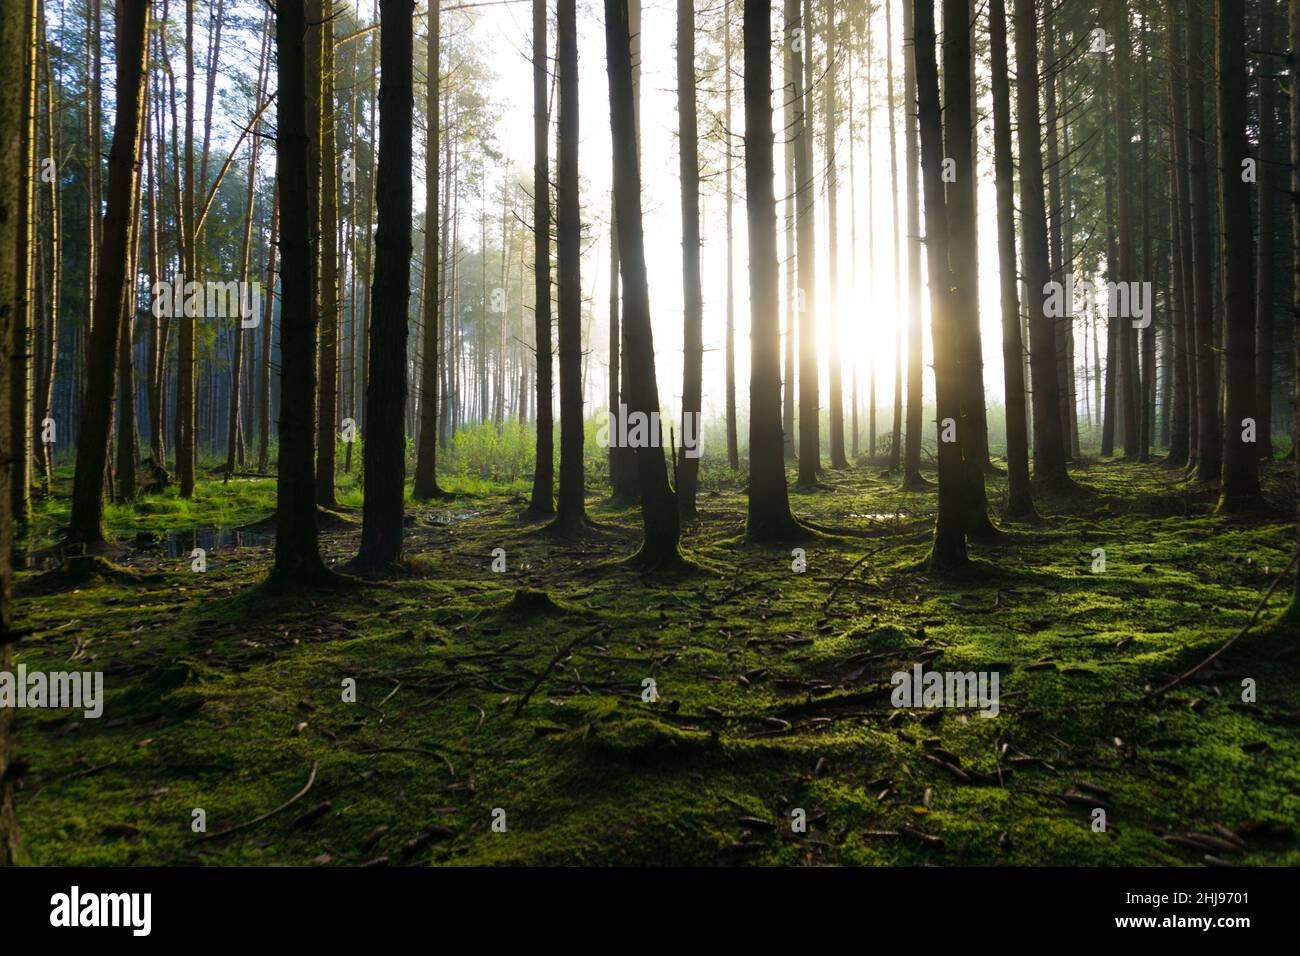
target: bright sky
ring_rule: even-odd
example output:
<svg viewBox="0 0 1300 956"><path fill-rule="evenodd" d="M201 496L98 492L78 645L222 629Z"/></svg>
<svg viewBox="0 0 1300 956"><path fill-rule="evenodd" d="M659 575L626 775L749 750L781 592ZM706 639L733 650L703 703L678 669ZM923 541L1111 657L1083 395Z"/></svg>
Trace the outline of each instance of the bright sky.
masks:
<svg viewBox="0 0 1300 956"><path fill-rule="evenodd" d="M885 20L882 7L873 23L876 99L872 127L872 169L867 166L866 82L855 87L857 249L852 250L847 109L839 137L840 318L846 404L849 400L850 363L857 362L864 419L869 368L874 355L881 431L887 430L891 414L896 324L906 321L906 208L903 194L902 7L894 0L894 51L902 275L902 290L895 288L884 56ZM675 1L645 0L642 25L642 140L643 204L658 373L662 403L676 409L681 393L682 299L675 61ZM475 30L485 49L502 53L491 62L498 76L493 97L507 110L499 134L503 151L517 166L529 168L532 156L531 49L531 4L526 2L478 9ZM609 122L602 5L579 2L580 170L589 198L608 195L610 184ZM724 205L720 187L702 200L702 255L705 307L705 410L709 418L721 414L724 399L725 253ZM985 136L980 134L980 271L985 380L990 401L1000 401L1003 390L994 193ZM745 406L749 364L748 311L743 178L737 175L734 220L738 403ZM584 263L584 295L594 295L593 345L603 362L607 328L608 246L603 237ZM831 353L826 217L824 204L818 207L819 254L818 322L823 404L826 400L828 359ZM777 130L778 199L787 193L781 172L781 90L773 95ZM740 66L736 53L733 117L736 135L743 135ZM606 236L608 209L583 209L587 225ZM928 307L925 311L926 391L930 395ZM780 83L780 58L774 66L774 82ZM819 134L816 164L822 165ZM719 76L707 84L722 88ZM588 390L604 395L604 386Z"/></svg>

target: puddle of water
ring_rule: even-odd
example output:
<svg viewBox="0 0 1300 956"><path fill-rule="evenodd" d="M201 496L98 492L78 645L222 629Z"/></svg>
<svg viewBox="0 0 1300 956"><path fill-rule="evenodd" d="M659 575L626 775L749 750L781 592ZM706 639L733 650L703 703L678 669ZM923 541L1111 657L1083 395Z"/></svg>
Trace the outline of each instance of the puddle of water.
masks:
<svg viewBox="0 0 1300 956"><path fill-rule="evenodd" d="M893 513L850 513L848 517L859 519L874 521L897 521L902 520L905 516L901 513L895 512Z"/></svg>
<svg viewBox="0 0 1300 956"><path fill-rule="evenodd" d="M269 547L274 544L274 535L231 529L220 529L208 527L181 532L168 533L165 540L144 541L137 539L133 545L136 549L154 551L165 549L168 558L189 557L195 548L211 551L226 548Z"/></svg>
<svg viewBox="0 0 1300 956"><path fill-rule="evenodd" d="M447 525L451 525L477 516L482 513L478 511L452 512L433 512L428 515L428 520L430 524Z"/></svg>

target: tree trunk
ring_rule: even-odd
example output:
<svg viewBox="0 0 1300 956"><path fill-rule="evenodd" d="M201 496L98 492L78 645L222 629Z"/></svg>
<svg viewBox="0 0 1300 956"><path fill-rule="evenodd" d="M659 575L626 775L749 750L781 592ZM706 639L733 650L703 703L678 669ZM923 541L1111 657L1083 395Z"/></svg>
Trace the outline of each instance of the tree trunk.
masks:
<svg viewBox="0 0 1300 956"><path fill-rule="evenodd" d="M579 131L576 17L575 0L559 0L557 11L557 59L559 74L557 185L557 250L561 441L561 453L556 528L568 534L586 525L583 461L583 400L581 380L582 345L581 340L580 217L578 163ZM619 224L620 246L628 232ZM622 13L623 31L627 24L625 8ZM632 282L624 271L625 287ZM607 44L612 28L607 25ZM623 251L620 247L620 263L622 268Z"/></svg>
<svg viewBox="0 0 1300 956"><path fill-rule="evenodd" d="M30 86L23 78L37 16L37 0L24 0L24 4L0 17L0 264L0 365L9 381L16 381L22 369L22 341L16 336L18 315L25 293L20 264L24 248L21 234L27 226L19 214L22 193L32 191L33 179L24 164L26 155L23 141L24 117L34 109ZM15 484L21 480L23 458L27 453L16 427L13 391L0 387L0 671L13 672L12 581L11 553L13 548ZM15 708L0 708L0 867L16 863L19 845L14 804L14 775L10 772L14 759Z"/></svg>
<svg viewBox="0 0 1300 956"><path fill-rule="evenodd" d="M259 387L259 436L258 471L264 474L269 466L269 446L272 396L271 385L271 356L273 348L274 307L277 269L276 262L277 251L279 247L278 236L280 218L279 181L277 177L272 206L270 242L268 248L265 297L262 324L262 348Z"/></svg>
<svg viewBox="0 0 1300 956"><path fill-rule="evenodd" d="M892 221L895 303L894 311L895 331L895 355L893 397L894 410L888 466L891 472L896 472L902 460L903 408L903 353L902 324L896 298L902 289L902 277L899 204L899 188L897 163L896 109L894 77L892 0L885 0L887 57L886 58Z"/></svg>
<svg viewBox="0 0 1300 956"><path fill-rule="evenodd" d="M551 340L551 283L550 240L551 218L549 182L549 116L547 98L547 24L545 0L533 0L534 207L533 213L535 292L534 319L536 374L536 457L529 511L536 516L554 514L553 364ZM615 360L611 359L611 376L615 375Z"/></svg>
<svg viewBox="0 0 1300 956"><path fill-rule="evenodd" d="M1209 167L1206 151L1209 142L1205 111L1201 0L1186 0L1189 120L1187 135L1188 141L1192 220L1191 224L1195 314L1195 341L1198 433L1196 445L1196 478L1204 482L1218 481L1222 460L1217 363L1213 330L1214 301L1213 296L1214 253L1210 199ZM1239 175L1240 160L1234 167Z"/></svg>
<svg viewBox="0 0 1300 956"><path fill-rule="evenodd" d="M322 579L324 570L319 553L315 500L314 421L316 326L313 291L307 282L312 254L309 226L306 34L305 0L279 0L276 9L276 38L278 77L276 150L282 261L280 396L275 561L271 578L278 584L310 583Z"/></svg>
<svg viewBox="0 0 1300 956"><path fill-rule="evenodd" d="M829 447L831 466L837 468L848 467L845 453L842 374L839 304L838 231L838 178L836 154L836 140L839 120L836 99L837 68L836 57L837 24L834 0L825 0L826 71L821 81L824 93L824 142L828 223L829 302L828 309L830 324L829 409Z"/></svg>
<svg viewBox="0 0 1300 956"><path fill-rule="evenodd" d="M988 538L997 534L989 518L985 484L985 468L988 459L979 322L976 205L977 172L973 138L975 119L972 108L971 66L973 54L971 41L972 29L968 0L945 0L943 50L944 72L944 95L943 118L945 160L954 161L955 175L947 190L948 261L952 279L956 284L953 304L957 311L951 316L953 333L959 337L953 348L961 406L958 435L964 477L963 499L969 537Z"/></svg>
<svg viewBox="0 0 1300 956"><path fill-rule="evenodd" d="M677 79L682 228L684 363L681 427L679 433L681 452L675 471L677 477L676 502L683 517L695 515L702 419L703 335L703 309L700 264L700 221L698 147L695 65L695 25L694 0L677 0ZM734 387L731 401L734 415ZM658 410L657 404L649 410Z"/></svg>
<svg viewBox="0 0 1300 956"><path fill-rule="evenodd" d="M1062 486L1069 483L1059 409L1059 391L1052 320L1045 313L1045 297L1050 274L1043 182L1041 129L1038 121L1039 104L1037 20L1033 0L1015 0L1014 22L1018 87L1017 104L1022 238L1025 278L1028 285L1034 444L1033 452L1035 479L1048 486Z"/></svg>
<svg viewBox="0 0 1300 956"><path fill-rule="evenodd" d="M922 254L919 173L920 163L916 109L917 91L913 0L903 0L904 20L904 89L905 155L908 247L908 309L907 337L908 365L906 442L903 465L903 488L910 490L918 490L928 485L920 473L920 458L923 433L923 350L921 270Z"/></svg>
<svg viewBox="0 0 1300 956"><path fill-rule="evenodd" d="M377 220L364 441L365 477L362 536L356 564L367 571L390 567L401 559L404 508L406 377L411 254L413 69L413 0L380 0L379 162L376 177Z"/></svg>
<svg viewBox="0 0 1300 956"><path fill-rule="evenodd" d="M98 254L95 310L98 318L91 333L87 359L89 372L79 434L68 540L90 547L104 542L104 480L108 456L113 394L127 276L134 236L140 138L148 60L147 37L149 8L147 0L118 0L115 125L109 160L109 183L106 212Z"/></svg>
<svg viewBox="0 0 1300 956"><path fill-rule="evenodd" d="M440 305L438 275L438 189L440 145L439 131L440 31L440 0L431 0L428 13L426 73L427 90L426 101L425 185L423 307L423 353L420 384L420 424L413 496L422 500L444 496L437 482L436 461L438 430L438 372Z"/></svg>
<svg viewBox="0 0 1300 956"><path fill-rule="evenodd" d="M1014 165L1012 143L1005 0L989 0L990 64L994 122L994 155L997 213L1007 445L1008 498L1003 520L1035 520L1037 516L1029 482L1028 431L1025 408L1025 384L1023 374L1015 235Z"/></svg>
<svg viewBox="0 0 1300 956"><path fill-rule="evenodd" d="M1243 161L1250 156L1246 135L1248 117L1247 92L1245 6L1235 0L1215 0L1218 22L1217 53L1219 122L1218 155L1220 174L1220 225L1224 271L1225 417L1220 512L1236 512L1253 508L1261 504L1256 437L1255 353L1255 274L1251 206L1252 190L1264 191L1264 185L1243 182Z"/></svg>
<svg viewBox="0 0 1300 956"><path fill-rule="evenodd" d="M322 3L321 41L320 142L319 302L320 314L320 337L318 357L318 391L316 493L317 504L331 509L336 506L335 483L338 412L339 327L340 317L338 290L338 218L335 81L334 70L334 27L329 5Z"/></svg>
<svg viewBox="0 0 1300 956"><path fill-rule="evenodd" d="M1167 28L1170 105L1170 145L1172 156L1171 220L1174 276L1171 283L1174 301L1173 333L1174 391L1169 451L1164 463L1172 468L1184 468L1189 462L1191 425L1190 404L1195 392L1191 385L1191 303L1192 295L1190 218L1188 207L1188 190L1185 70L1180 20L1175 0L1169 0L1167 7Z"/></svg>
<svg viewBox="0 0 1300 956"><path fill-rule="evenodd" d="M1272 438L1273 333L1275 302L1274 292L1276 209L1280 192L1280 172L1284 163L1279 147L1280 131L1277 115L1278 85L1274 72L1277 59L1266 54L1262 56L1258 74L1259 96L1259 156L1257 165L1258 251L1256 266L1255 415L1257 425L1256 454L1261 459L1272 459L1274 454ZM1274 48L1283 32L1278 0L1260 0L1261 44Z"/></svg>
<svg viewBox="0 0 1300 956"><path fill-rule="evenodd" d="M743 0L743 95L745 126L745 171L751 350L749 400L749 482L746 531L749 539L756 542L785 541L801 532L790 512L784 460L782 425L780 332L779 327L779 270L776 245L776 203L774 189L774 138L771 102L771 3L766 0ZM794 45L796 23L786 20L784 44L788 56Z"/></svg>
<svg viewBox="0 0 1300 956"><path fill-rule="evenodd" d="M739 469L739 459L736 405L734 252L733 247L733 169L734 163L732 131L732 35L731 18L732 0L724 0L723 8L725 100L724 111L725 191L726 269L725 382L725 419L728 465L734 471Z"/></svg>
<svg viewBox="0 0 1300 956"><path fill-rule="evenodd" d="M806 79L810 69L804 62L811 59L811 0L803 0L802 11L799 0L786 0L786 20L793 30L800 31L792 42L792 97L797 105L794 124L789 134L795 142L795 189L797 198L798 292L797 296L799 364L798 481L803 486L815 486L820 467L815 246L816 231L815 214L816 188L813 171L811 106L812 94Z"/></svg>
<svg viewBox="0 0 1300 956"><path fill-rule="evenodd" d="M640 180L628 0L605 0L606 40L615 201L623 285L623 319L624 349L629 359L624 380L629 413L649 416L659 408L640 202ZM580 287L578 280L578 204L576 166L577 126L577 94L574 0L559 0L561 168L560 179L560 250L563 258L566 243L572 243L572 271L561 262L560 302L562 375L566 352L563 334L572 312L572 346L580 351L578 318ZM678 506L668 480L662 437L652 429L648 442L635 449L645 539L632 562L646 569L680 564ZM569 125L571 146L566 155L564 131ZM577 416L581 416L581 391L576 394ZM679 44L678 57L686 55Z"/></svg>
<svg viewBox="0 0 1300 956"><path fill-rule="evenodd" d="M925 243L928 264L936 401L940 438L938 445L938 506L934 539L929 561L931 571L939 573L964 567L967 563L966 539L965 484L960 436L951 437L951 428L961 428L962 371L959 358L957 283L950 266L948 211L944 193L943 170L944 163L935 42L934 12L931 0L913 0L914 50L918 99L918 119L925 202Z"/></svg>

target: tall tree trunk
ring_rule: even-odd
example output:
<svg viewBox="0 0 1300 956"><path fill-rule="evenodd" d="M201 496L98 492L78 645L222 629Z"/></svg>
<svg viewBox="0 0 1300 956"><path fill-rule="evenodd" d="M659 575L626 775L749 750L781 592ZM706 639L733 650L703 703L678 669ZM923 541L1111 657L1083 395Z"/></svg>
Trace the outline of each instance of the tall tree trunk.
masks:
<svg viewBox="0 0 1300 956"><path fill-rule="evenodd" d="M1256 453L1260 459L1272 459L1274 453L1272 437L1273 335L1275 300L1274 292L1276 211L1280 189L1280 171L1284 164L1279 147L1280 131L1277 114L1278 86L1275 74L1277 58L1264 53L1258 71L1259 101L1259 151L1257 179L1258 223L1258 251L1256 267L1255 396L1255 414L1257 426ZM1261 45L1274 48L1283 32L1279 0L1260 0Z"/></svg>
<svg viewBox="0 0 1300 956"><path fill-rule="evenodd" d="M195 391L197 371L196 363L195 320L192 315L184 314L180 317L180 330L178 338L178 380L176 404L176 429L177 471L181 498L193 497L196 475L196 412ZM197 264L195 228L195 181L193 133L194 65L193 36L194 0L186 0L185 50L185 71L184 188L181 213L182 274L187 283L197 278Z"/></svg>
<svg viewBox="0 0 1300 956"><path fill-rule="evenodd" d="M1187 130L1191 195L1192 273L1194 278L1196 382L1198 434L1196 444L1196 478L1204 482L1218 481L1222 460L1222 445L1220 428L1218 375L1213 327L1214 304L1213 295L1214 252L1210 200L1210 173L1206 152L1209 143L1205 109L1201 0L1186 0L1189 121Z"/></svg>
<svg viewBox="0 0 1300 956"><path fill-rule="evenodd" d="M1118 273L1114 281L1126 283L1146 280L1139 273L1136 230L1133 211L1134 165L1132 158L1132 130L1130 92L1131 74L1129 66L1129 6L1127 0L1110 0L1114 35L1115 84L1114 119L1118 257ZM1140 455L1140 424L1138 418L1139 372L1137 364L1137 338L1131 315L1113 317L1118 334L1120 396L1125 459L1137 459Z"/></svg>
<svg viewBox="0 0 1300 956"><path fill-rule="evenodd" d="M338 412L339 331L340 313L338 290L338 217L334 34L332 8L327 0L322 3L321 41L320 144L319 300L320 316L320 338L318 356L318 388L316 500L320 506L331 508L336 506L335 483Z"/></svg>
<svg viewBox="0 0 1300 956"><path fill-rule="evenodd" d="M0 17L0 264L0 364L9 382L16 381L21 373L23 342L17 336L17 319L25 292L20 265L24 247L21 234L27 226L19 213L22 192L31 192L34 180L28 171L22 133L27 112L34 110L30 84L25 82L24 73L37 16L37 0L24 0L21 7ZM12 586L11 554L13 549L15 484L22 480L22 459L28 455L17 429L12 389L0 387L0 671L13 672ZM0 708L0 867L15 863L20 845L14 805L14 755L15 708Z"/></svg>
<svg viewBox="0 0 1300 956"><path fill-rule="evenodd" d="M798 481L801 486L815 485L820 467L820 444L819 427L815 245L816 237L815 209L816 191L813 170L812 127L811 116L812 95L807 78L811 70L805 62L812 60L811 39L811 0L803 0L802 10L799 0L786 0L786 19L792 29L800 31L792 45L792 96L797 105L794 126L789 132L795 143L795 187L797 199L798 287L797 301L799 314L798 331L799 363Z"/></svg>
<svg viewBox="0 0 1300 956"><path fill-rule="evenodd" d="M828 223L829 302L828 309L830 324L829 409L829 451L832 468L845 468L848 464L845 452L839 301L838 225L838 180L836 145L839 118L836 100L837 68L837 27L834 0L825 0L825 26L826 70L822 80L824 96L824 142Z"/></svg>
<svg viewBox="0 0 1300 956"><path fill-rule="evenodd" d="M380 0L379 158L376 187L378 217L372 297L364 447L365 476L362 535L356 565L369 571L391 566L401 559L404 505L406 377L411 254L413 70L413 0Z"/></svg>
<svg viewBox="0 0 1300 956"><path fill-rule="evenodd" d="M894 64L894 42L892 10L894 0L885 0L886 24L886 57L892 221L895 303L894 313L895 333L895 355L893 396L894 410L888 466L892 472L896 472L902 460L903 398L903 346L901 313L898 307L898 297L902 289L902 267L900 238L899 189L897 161L896 112Z"/></svg>
<svg viewBox="0 0 1300 956"><path fill-rule="evenodd" d="M648 416L659 410L640 199L640 178L628 0L605 0L606 40L615 201L624 294L623 303L624 349L629 359L624 380L630 413ZM567 322L566 309L577 313L581 302L567 300L566 292L580 297L578 277L578 207L576 161L565 165L564 158L576 160L577 117L567 112L577 106L576 33L574 26L574 0L559 0L560 90L561 131L572 123L572 156L566 156L563 136L561 140L560 224L570 223L572 236L560 233L560 248L563 256L566 242L572 242L572 271L565 270L562 258L560 292L562 375L566 351L563 335ZM635 449L645 539L632 562L644 568L670 567L680 563L678 506L669 483L661 435L652 433L649 442ZM581 391L575 396L581 416ZM573 328L573 337L576 341L581 329ZM679 42L678 56L685 56Z"/></svg>
<svg viewBox="0 0 1300 956"><path fill-rule="evenodd" d="M95 310L98 317L91 334L88 356L89 375L77 446L77 457L68 540L90 548L104 541L104 480L108 457L113 394L127 276L135 229L136 189L140 163L139 150L148 58L147 41L149 6L147 0L118 0L115 123L109 162L109 188L98 261Z"/></svg>
<svg viewBox="0 0 1300 956"><path fill-rule="evenodd" d="M784 110L783 161L785 257L785 330L783 340L783 372L781 376L783 455L792 461L796 459L795 392L796 370L796 343L802 299L798 286L799 277L797 261L796 224L800 199L796 175L798 146L792 134L797 118L802 113L802 105L793 94L799 74L794 69L794 48L796 41L790 19L797 16L798 0L786 0L785 13L788 37L783 44L783 92Z"/></svg>
<svg viewBox="0 0 1300 956"><path fill-rule="evenodd" d="M280 252L282 259L280 396L275 561L271 579L277 584L289 585L316 582L325 575L319 552L315 497L314 424L316 325L313 290L306 281L312 256L309 217L307 101L308 72L305 47L308 40L304 0L279 0L276 7L277 95L276 151L280 225ZM367 478L376 474L367 467Z"/></svg>
<svg viewBox="0 0 1300 956"><path fill-rule="evenodd" d="M972 106L972 26L968 0L945 0L943 49L944 85L943 123L945 158L954 162L955 175L947 190L948 261L955 287L951 330L958 338L954 346L957 382L961 397L961 416L957 424L964 479L962 493L969 537L986 539L997 533L989 519L984 474L988 458L979 321L976 206L977 173L973 137L975 122Z"/></svg>
<svg viewBox="0 0 1300 956"><path fill-rule="evenodd" d="M935 534L929 561L930 570L941 573L967 565L965 483L960 436L951 436L951 430L962 427L962 392L958 320L957 283L950 266L948 211L944 193L943 171L944 161L932 0L913 0L914 50L918 98L918 119L925 202L925 243L928 267L937 416L939 427L938 458L939 487Z"/></svg>
<svg viewBox="0 0 1300 956"><path fill-rule="evenodd" d="M419 438L413 494L416 499L440 498L444 494L438 485L436 468L438 404L437 400L440 308L438 276L438 188L440 144L439 130L440 0L429 0L426 70L427 85L426 106L424 253L423 300L423 360L421 365L420 394L421 398Z"/></svg>
<svg viewBox="0 0 1300 956"><path fill-rule="evenodd" d="M534 248L534 325L536 370L536 457L529 511L536 516L554 514L553 364L551 338L551 219L549 169L549 114L547 96L547 21L545 0L533 0L533 64L534 159L533 220ZM617 349L611 354L610 377L617 375ZM612 263L615 285L618 272ZM611 328L617 329L617 319L613 318Z"/></svg>
<svg viewBox="0 0 1300 956"><path fill-rule="evenodd" d="M1004 520L1034 520L1037 515L1030 488L1028 456L1028 432L1022 354L1015 233L1014 165L1012 147L1006 12L1004 0L989 0L990 68L992 87L999 265L1002 315L1002 331L1007 443L1008 498Z"/></svg>
<svg viewBox="0 0 1300 956"><path fill-rule="evenodd" d="M1191 345L1192 278L1191 273L1191 227L1188 203L1187 133L1186 128L1186 74L1181 33L1181 18L1177 15L1177 0L1168 0L1166 25L1170 71L1169 82L1170 104L1170 144L1172 159L1171 219L1174 275L1171 285L1174 297L1173 352L1175 382L1169 451L1165 461L1169 467L1184 468L1189 462L1191 425L1190 404L1194 397L1191 375L1193 364Z"/></svg>
<svg viewBox="0 0 1300 956"><path fill-rule="evenodd" d="M45 358L36 387L34 399L34 419L37 424L53 416L54 385L59 351L59 320L62 303L63 251L61 213L61 189L60 176L50 177L49 188L50 220L50 285L47 303L49 319L47 324ZM56 100L62 93L51 75L50 58L50 45L47 38L44 4L38 4L38 22L40 49L46 89L45 129L49 154L56 164L60 162L61 146L61 125L55 126ZM48 483L53 471L52 443L41 442L36 451L36 461L48 495Z"/></svg>
<svg viewBox="0 0 1300 956"><path fill-rule="evenodd" d="M579 130L576 19L575 0L557 0L557 61L559 73L557 184L557 249L561 446L556 527L567 534L586 525L583 461L583 401L581 381L582 344L581 340L580 219L578 165ZM623 244L628 232L619 224L620 268L624 268L624 287L632 285L623 263ZM627 30L625 9L622 15L622 30ZM612 29L607 23L607 44ZM607 5L606 18L612 15Z"/></svg>
<svg viewBox="0 0 1300 956"><path fill-rule="evenodd" d="M1253 189L1264 190L1264 186L1243 181L1243 161L1249 157L1246 130L1248 117L1247 94L1245 7L1234 0L1215 0L1218 21L1217 54L1219 123L1218 148L1224 290L1225 412L1220 512L1244 511L1261 504L1256 440L1255 349L1255 281L1253 235L1250 207Z"/></svg>
<svg viewBox="0 0 1300 956"><path fill-rule="evenodd" d="M779 321L779 268L777 259L774 142L771 100L771 3L767 0L743 0L743 94L746 146L744 155L749 266L750 342L749 433L749 481L746 531L749 539L758 542L785 540L801 532L790 512L784 460L784 443L782 434L781 369ZM789 63L797 24L787 19L783 46Z"/></svg>
<svg viewBox="0 0 1300 956"><path fill-rule="evenodd" d="M138 458L138 446L134 358L134 331L136 307L136 278L138 271L141 224L142 191L138 189L133 199L134 207L132 213L133 232L125 275L118 343L119 355L118 359L116 435L117 439L116 471L117 501L130 502L136 498L136 462ZM147 109L142 109L139 137L135 155L137 183L147 132ZM147 105L148 77L147 71L143 81L145 88L143 99ZM146 35L146 63L148 55Z"/></svg>
<svg viewBox="0 0 1300 956"><path fill-rule="evenodd" d="M1296 71L1300 62L1300 0L1289 0L1289 100L1291 176L1290 181L1291 223L1294 239L1292 249L1292 299L1291 309L1293 318L1300 326L1300 74ZM1293 623L1300 618L1300 569L1293 579L1292 598L1285 617ZM1292 434L1294 442L1300 434L1300 373L1294 378ZM1293 369L1300 369L1300 334L1293 337ZM1300 486L1300 453L1293 455L1296 482ZM1297 501L1297 549L1300 550L1300 501ZM0 122L0 129L6 128Z"/></svg>
<svg viewBox="0 0 1300 956"><path fill-rule="evenodd" d="M724 59L724 98L725 199L726 262L725 389L725 419L728 462L733 471L740 469L739 459L736 405L734 254L733 243L733 172L734 162L732 128L732 28L731 20L732 0L723 0Z"/></svg>
<svg viewBox="0 0 1300 956"><path fill-rule="evenodd" d="M923 431L923 349L921 272L922 256L919 173L920 165L918 130L916 111L917 93L913 0L903 0L904 20L904 90L905 154L908 250L908 304L907 337L908 365L906 442L903 466L903 488L917 491L928 484L920 475L920 460Z"/></svg>
<svg viewBox="0 0 1300 956"><path fill-rule="evenodd" d="M1037 17L1033 0L1014 0L1014 24L1018 86L1017 95L1018 140L1020 160L1020 190L1024 270L1028 289L1034 441L1033 453L1035 478L1044 485L1060 487L1069 483L1059 409L1059 389L1052 322L1043 308L1050 271L1043 182L1041 129L1039 123L1039 86Z"/></svg>
<svg viewBox="0 0 1300 956"><path fill-rule="evenodd" d="M700 214L695 59L695 23L694 0L677 0L677 79L682 228L684 363L681 428L679 434L681 453L675 472L677 479L676 502L683 517L695 515L702 420L703 327L702 282L700 268ZM657 404L648 410L659 410Z"/></svg>
<svg viewBox="0 0 1300 956"><path fill-rule="evenodd" d="M265 298L261 332L262 336L261 365L258 391L259 397L259 430L258 471L265 473L269 466L269 447L272 397L271 382L271 358L273 347L274 305L276 295L277 257L280 216L279 183L278 176L273 195L270 241L268 249Z"/></svg>

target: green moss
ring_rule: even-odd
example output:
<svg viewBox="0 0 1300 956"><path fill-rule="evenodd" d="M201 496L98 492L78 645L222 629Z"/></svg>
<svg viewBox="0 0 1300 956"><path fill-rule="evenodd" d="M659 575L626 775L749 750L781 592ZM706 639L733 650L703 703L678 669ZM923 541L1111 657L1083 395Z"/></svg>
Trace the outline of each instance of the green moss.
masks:
<svg viewBox="0 0 1300 956"><path fill-rule="evenodd" d="M870 467L831 472L822 490L791 493L795 513L825 527L851 527L868 536L820 534L805 544L807 571L793 572L791 550L744 543L744 488L726 470L706 468L698 521L685 525L682 550L701 570L689 575L644 575L622 562L639 543L639 512L593 497L588 507L599 528L585 539L557 540L522 518L526 487L513 475L500 485L467 467L444 480L457 499L408 505L407 551L425 571L333 592L274 595L259 587L272 559L266 542L217 544L203 574L189 572L188 559L132 552L127 575L57 583L35 571L18 575L19 660L30 669L104 669L107 700L99 721L72 712L20 711L19 748L27 769L17 804L29 860L45 864L303 864L324 856L341 865L387 857L391 864L1197 864L1205 856L1164 839L1167 834L1242 832L1238 862L1300 864L1299 656L1280 592L1259 626L1210 668L1161 697L1143 696L1197 663L1242 627L1295 548L1290 513L1246 519L1214 516L1212 495L1155 466L1085 461L1075 475L1086 493L1039 503L1047 522L971 549L977 571L948 581L917 570L928 549L934 492L908 493ZM273 480L202 481L191 502L169 493L108 511L114 538L256 524L275 510ZM926 669L999 671L1002 700L995 720L970 711L896 711L889 705L890 675L922 661ZM340 478L340 516L321 538L326 560L341 564L356 550L356 476ZM61 484L38 506L35 538L52 541L68 510ZM280 806L302 788L314 764L316 779L305 797L265 822L228 836L211 836ZM1269 495L1283 502L1284 469L1266 469ZM1089 801L1107 809L1107 832L1092 831ZM205 811L208 839L191 830L196 808ZM1242 679L1255 680L1257 702L1242 703ZM329 811L299 824L301 813L326 800ZM797 808L811 821L805 834L790 829ZM492 571L493 548L506 549L506 571ZM1093 573L1094 548L1106 549L1106 572ZM505 810L506 832L493 831L495 808ZM659 699L642 698L651 677Z"/></svg>

